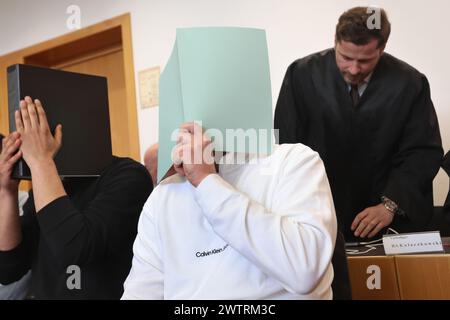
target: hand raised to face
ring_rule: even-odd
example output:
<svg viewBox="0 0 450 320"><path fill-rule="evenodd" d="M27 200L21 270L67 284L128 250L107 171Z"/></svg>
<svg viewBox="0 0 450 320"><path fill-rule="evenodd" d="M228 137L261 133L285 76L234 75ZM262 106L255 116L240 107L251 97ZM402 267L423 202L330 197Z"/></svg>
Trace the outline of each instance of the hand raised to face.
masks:
<svg viewBox="0 0 450 320"><path fill-rule="evenodd" d="M62 126L58 125L56 128L54 137L51 133L44 109L40 101L36 99L34 101L28 96L20 102L20 110L15 112L15 120L17 131L20 133L22 141L21 149L24 159L30 168L46 161L52 161L62 144Z"/></svg>
<svg viewBox="0 0 450 320"><path fill-rule="evenodd" d="M11 179L12 170L15 164L21 157L22 153L19 149L21 145L21 138L19 132L13 132L8 136L2 139L2 146L0 154L0 190L4 190L13 192L17 193L19 180Z"/></svg>
<svg viewBox="0 0 450 320"><path fill-rule="evenodd" d="M216 169L214 161L212 141L204 134L201 126L193 122L182 124L177 139L177 145L174 150L173 155L174 167L177 173L187 178L193 186L197 187L208 175L216 173Z"/></svg>

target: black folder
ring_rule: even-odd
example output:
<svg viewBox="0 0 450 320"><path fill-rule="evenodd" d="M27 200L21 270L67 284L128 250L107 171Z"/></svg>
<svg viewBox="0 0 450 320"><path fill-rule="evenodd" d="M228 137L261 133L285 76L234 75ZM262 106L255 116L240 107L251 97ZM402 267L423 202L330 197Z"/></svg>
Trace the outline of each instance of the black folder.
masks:
<svg viewBox="0 0 450 320"><path fill-rule="evenodd" d="M8 92L9 126L10 132L16 131L14 116L14 112L19 109L19 102L27 96L40 100L46 113L52 134L58 124L62 124L63 133L62 146L54 160L56 164L58 172L61 177L97 177L112 160L112 153L108 98L107 79L103 77L82 74L28 65L19 64L8 67L7 72ZM15 166L12 176L17 179L31 179L30 170L22 158Z"/></svg>

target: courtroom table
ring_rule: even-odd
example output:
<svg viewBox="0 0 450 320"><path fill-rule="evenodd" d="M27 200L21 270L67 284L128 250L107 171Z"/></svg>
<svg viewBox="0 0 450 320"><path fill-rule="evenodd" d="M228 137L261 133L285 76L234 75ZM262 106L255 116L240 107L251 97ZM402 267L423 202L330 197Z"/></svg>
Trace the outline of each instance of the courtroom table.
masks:
<svg viewBox="0 0 450 320"><path fill-rule="evenodd" d="M384 300L443 299L450 300L450 238L442 238L445 253L433 254L417 254L386 256L382 246L375 247L376 249L361 255L348 255L348 263L353 299L358 300ZM361 251L364 251L365 247L355 247Z"/></svg>

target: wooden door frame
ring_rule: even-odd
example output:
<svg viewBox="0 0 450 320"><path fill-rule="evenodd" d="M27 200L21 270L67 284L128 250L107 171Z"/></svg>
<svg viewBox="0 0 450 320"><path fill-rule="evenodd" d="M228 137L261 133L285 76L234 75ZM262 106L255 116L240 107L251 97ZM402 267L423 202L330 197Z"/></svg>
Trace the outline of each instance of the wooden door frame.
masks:
<svg viewBox="0 0 450 320"><path fill-rule="evenodd" d="M55 38L17 51L0 56L0 132L6 134L9 132L8 113L8 97L6 68L10 65L18 63L24 63L27 57L33 56L37 54L91 37L97 34L120 28L123 53L123 59L125 82L126 104L128 119L129 142L130 157L140 162L140 150L136 103L135 75L134 71L133 52L132 43L131 22L130 13L121 15L87 27Z"/></svg>

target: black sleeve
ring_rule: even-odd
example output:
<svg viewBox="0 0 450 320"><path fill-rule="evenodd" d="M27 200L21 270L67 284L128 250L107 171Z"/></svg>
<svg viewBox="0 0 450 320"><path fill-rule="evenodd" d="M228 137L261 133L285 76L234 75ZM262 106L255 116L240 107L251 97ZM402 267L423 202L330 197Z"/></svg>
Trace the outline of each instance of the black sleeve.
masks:
<svg viewBox="0 0 450 320"><path fill-rule="evenodd" d="M449 150L446 154L442 163L442 167L450 178L450 152ZM447 197L445 202L444 207L447 213L449 227L450 225L450 186L449 184L449 189Z"/></svg>
<svg viewBox="0 0 450 320"><path fill-rule="evenodd" d="M384 190L384 195L396 202L405 213L410 224L409 229L418 229L426 227L432 215L433 203L432 182L439 169L442 160L443 152L437 116L430 95L430 89L426 77L422 75L420 90L412 106L398 146L398 150L393 158L392 165L387 184ZM400 222L401 218L396 217L397 223L404 225L405 221Z"/></svg>
<svg viewBox="0 0 450 320"><path fill-rule="evenodd" d="M23 208L24 215L20 217L21 225L22 241L17 247L9 251L0 251L0 283L6 285L19 280L30 270L32 256L38 242L39 236L39 228L36 219L31 195L28 199Z"/></svg>
<svg viewBox="0 0 450 320"><path fill-rule="evenodd" d="M81 211L76 209L69 197L65 196L55 200L42 209L36 214L41 229L42 237L61 265L66 266L72 264L83 266L102 259L116 250L121 250L125 244L129 244L136 237L137 223L142 208L152 189L151 179L146 169L140 164L129 161L115 168L102 177L99 189L95 197L86 209Z"/></svg>
<svg viewBox="0 0 450 320"><path fill-rule="evenodd" d="M450 178L450 151L448 151L444 157L442 164L442 167Z"/></svg>
<svg viewBox="0 0 450 320"><path fill-rule="evenodd" d="M295 78L296 62L290 65L286 72L280 91L276 106L274 120L274 128L279 131L275 133L278 138L277 143L303 143L305 138L305 124L301 122L306 118L301 114L305 112L301 102L300 87L300 81Z"/></svg>

